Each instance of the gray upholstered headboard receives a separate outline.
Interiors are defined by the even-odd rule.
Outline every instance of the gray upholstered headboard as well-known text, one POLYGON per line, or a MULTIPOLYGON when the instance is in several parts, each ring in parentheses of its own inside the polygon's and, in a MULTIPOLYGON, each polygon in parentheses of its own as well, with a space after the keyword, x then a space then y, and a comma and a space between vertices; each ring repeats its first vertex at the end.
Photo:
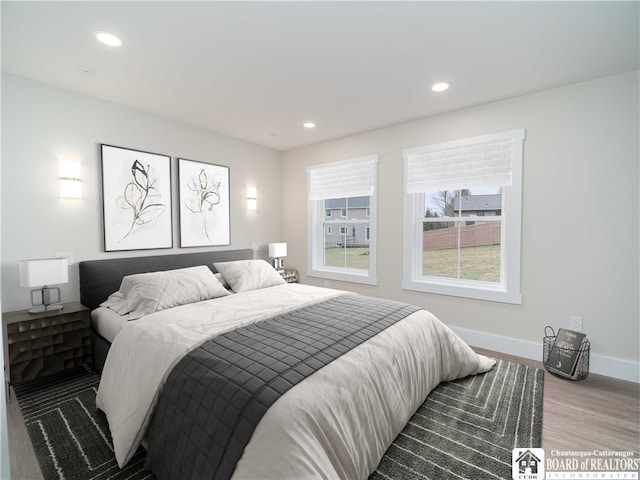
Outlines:
POLYGON ((91 310, 95 309, 112 293, 117 291, 124 276, 133 274, 175 269, 203 265, 208 265, 215 274, 214 262, 253 259, 253 250, 248 249, 232 250, 153 256, 108 259, 85 261, 79 262, 80 286, 80 293, 81 303, 91 310))

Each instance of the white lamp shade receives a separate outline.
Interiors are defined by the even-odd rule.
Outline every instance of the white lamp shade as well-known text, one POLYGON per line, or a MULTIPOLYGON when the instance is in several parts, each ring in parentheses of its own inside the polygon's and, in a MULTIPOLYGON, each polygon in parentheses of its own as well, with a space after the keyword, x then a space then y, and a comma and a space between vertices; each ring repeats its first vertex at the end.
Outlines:
POLYGON ((25 260, 19 262, 20 278, 20 286, 25 287, 34 287, 67 283, 68 279, 68 264, 66 258, 52 258, 48 259, 25 260))
POLYGON ((269 243, 269 256, 272 257, 286 257, 287 255, 287 244, 285 243, 269 243))

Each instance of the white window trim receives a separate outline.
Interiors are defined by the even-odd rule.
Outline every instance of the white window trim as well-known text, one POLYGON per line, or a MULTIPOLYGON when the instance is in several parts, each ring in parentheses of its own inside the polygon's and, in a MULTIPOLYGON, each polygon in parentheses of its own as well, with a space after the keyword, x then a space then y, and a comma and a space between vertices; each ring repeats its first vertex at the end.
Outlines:
MULTIPOLYGON (((312 277, 370 285, 377 285, 377 257, 376 253, 377 235, 377 174, 378 154, 339 162, 335 162, 331 165, 345 165, 355 161, 371 160, 376 165, 373 169, 373 192, 370 196, 370 214, 368 222, 370 227, 369 254, 369 266, 368 271, 323 266, 323 259, 324 251, 323 238, 317 235, 318 228, 324 233, 323 223, 324 215, 323 200, 308 200, 308 231, 309 247, 307 275, 312 277)), ((364 223, 364 220, 355 220, 348 223, 364 223)), ((341 221, 335 221, 336 224, 345 223, 341 221)))
POLYGON ((406 194, 407 176, 407 154, 417 149, 403 150, 404 164, 404 233, 403 272, 402 289, 513 304, 522 304, 520 268, 521 263, 522 191, 522 173, 524 129, 514 131, 512 171, 512 186, 503 187, 503 215, 506 228, 501 229, 503 257, 501 263, 503 284, 447 278, 422 276, 422 222, 417 220, 422 216, 424 208, 423 194, 406 194))

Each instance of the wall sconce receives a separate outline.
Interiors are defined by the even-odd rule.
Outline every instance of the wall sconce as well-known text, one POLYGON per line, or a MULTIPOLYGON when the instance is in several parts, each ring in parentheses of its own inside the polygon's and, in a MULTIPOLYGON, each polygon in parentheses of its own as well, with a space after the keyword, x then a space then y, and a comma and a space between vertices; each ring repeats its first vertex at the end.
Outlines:
POLYGON ((68 199, 81 199, 81 186, 80 163, 67 161, 60 161, 60 197, 68 199))
POLYGON ((255 187, 248 187, 247 190, 247 199, 246 197, 247 203, 247 211, 256 211, 257 209, 257 192, 255 187))

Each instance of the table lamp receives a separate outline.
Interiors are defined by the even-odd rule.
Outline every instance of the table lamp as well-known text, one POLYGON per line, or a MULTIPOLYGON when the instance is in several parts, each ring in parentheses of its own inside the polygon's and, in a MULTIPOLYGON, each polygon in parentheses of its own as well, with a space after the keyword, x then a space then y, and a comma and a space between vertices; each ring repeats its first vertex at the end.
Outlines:
POLYGON ((31 291, 31 304, 35 307, 28 312, 35 313, 61 310, 63 305, 57 304, 60 300, 60 290, 58 287, 50 288, 49 285, 61 284, 68 282, 68 263, 66 258, 48 258, 44 259, 24 260, 19 262, 20 278, 20 286, 25 287, 41 287, 31 291))
POLYGON ((283 271, 283 257, 286 257, 287 253, 287 243, 269 243, 269 256, 274 257, 272 263, 275 269, 279 271, 283 271))

